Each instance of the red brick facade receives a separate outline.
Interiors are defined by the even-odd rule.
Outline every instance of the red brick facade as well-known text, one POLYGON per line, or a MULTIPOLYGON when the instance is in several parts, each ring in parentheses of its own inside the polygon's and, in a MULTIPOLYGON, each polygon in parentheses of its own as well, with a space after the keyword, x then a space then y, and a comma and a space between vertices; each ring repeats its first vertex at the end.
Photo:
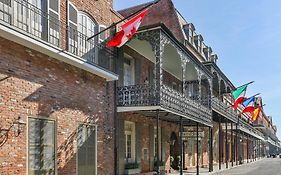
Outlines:
MULTIPOLYGON (((51 118, 56 120, 57 126, 57 151, 58 173, 67 175, 76 174, 76 133, 77 127, 80 122, 89 122, 98 126, 97 150, 98 154, 98 174, 114 174, 114 169, 112 165, 114 164, 113 133, 113 129, 114 103, 112 103, 114 94, 113 83, 107 83, 104 79, 58 61, 22 46, 1 38, 0 53, 0 71, 1 77, 6 78, 0 81, 0 121, 2 128, 8 128, 19 116, 26 122, 28 116, 42 116, 51 118), (113 139, 107 139, 108 137, 113 139)), ((0 175, 26 174, 27 146, 27 127, 25 126, 22 133, 16 138, 12 129, 9 133, 7 142, 0 148, 0 175)))

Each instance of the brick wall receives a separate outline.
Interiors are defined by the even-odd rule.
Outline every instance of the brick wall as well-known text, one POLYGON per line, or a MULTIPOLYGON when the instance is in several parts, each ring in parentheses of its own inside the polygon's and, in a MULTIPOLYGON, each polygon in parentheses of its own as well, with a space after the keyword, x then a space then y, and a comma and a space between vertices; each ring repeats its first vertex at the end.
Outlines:
MULTIPOLYGON (((127 121, 135 122, 137 126, 137 124, 142 124, 141 140, 139 145, 137 145, 142 151, 141 159, 140 163, 142 173, 146 173, 150 171, 152 171, 153 165, 153 160, 151 160, 153 152, 150 150, 151 142, 150 135, 151 137, 150 129, 148 128, 156 126, 156 119, 153 117, 148 117, 139 114, 128 112, 124 113, 118 113, 118 120, 121 120, 122 122, 127 121), (144 148, 148 148, 149 155, 150 159, 149 161, 145 161, 143 155, 143 150, 144 148)), ((163 130, 162 140, 163 148, 162 147, 163 154, 162 152, 163 161, 165 164, 165 170, 167 173, 170 169, 170 146, 169 139, 172 132, 175 132, 178 136, 179 127, 180 126, 173 123, 172 123, 160 120, 160 126, 163 130)), ((124 136, 124 133, 118 133, 118 137, 121 141, 124 136)), ((120 175, 124 171, 122 167, 119 170, 120 175)), ((124 147, 125 143, 123 143, 118 145, 120 146, 124 147)), ((123 152, 118 151, 119 154, 123 154, 123 152)), ((124 149, 119 149, 122 150, 124 149)))
MULTIPOLYGON (((113 139, 108 141, 106 136, 113 138, 113 125, 114 107, 112 102, 114 101, 113 94, 114 91, 112 83, 107 83, 104 79, 58 61, 39 53, 4 39, 0 38, 0 114, 0 121, 2 128, 8 128, 14 120, 20 116, 26 122, 28 116, 44 116, 57 120, 57 148, 58 170, 59 174, 65 174, 70 175, 76 173, 76 130, 79 122, 89 122, 98 125, 98 174, 114 175, 114 158, 113 139)), ((27 128, 25 125, 22 133, 17 138, 12 129, 9 133, 6 143, 0 147, 0 175, 26 174, 27 146, 27 128)))

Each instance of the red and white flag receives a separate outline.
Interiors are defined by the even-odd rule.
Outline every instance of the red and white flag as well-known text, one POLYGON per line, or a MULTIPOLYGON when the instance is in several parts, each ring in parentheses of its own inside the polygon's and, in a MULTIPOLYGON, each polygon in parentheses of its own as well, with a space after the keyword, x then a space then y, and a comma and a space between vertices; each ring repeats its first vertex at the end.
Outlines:
POLYGON ((107 43, 107 46, 110 47, 120 47, 122 46, 136 33, 144 18, 147 13, 148 9, 146 9, 140 13, 123 25, 121 26, 122 30, 118 32, 116 36, 107 43))

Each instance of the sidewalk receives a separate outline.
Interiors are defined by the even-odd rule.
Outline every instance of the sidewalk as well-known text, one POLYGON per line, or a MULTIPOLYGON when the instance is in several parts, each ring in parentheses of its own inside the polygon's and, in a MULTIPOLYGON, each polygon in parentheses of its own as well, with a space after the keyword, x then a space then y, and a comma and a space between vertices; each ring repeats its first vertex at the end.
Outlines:
MULTIPOLYGON (((247 163, 247 159, 245 159, 243 164, 239 165, 239 162, 237 166, 235 161, 234 163, 233 161, 233 166, 232 168, 232 164, 230 161, 228 164, 228 168, 226 168, 226 164, 225 163, 221 164, 221 168, 219 171, 219 165, 217 164, 213 166, 213 172, 209 172, 209 168, 199 168, 199 174, 202 175, 216 175, 218 173, 222 173, 220 172, 226 171, 233 168, 250 164, 251 163, 252 163, 262 160, 263 158, 259 159, 255 160, 257 161, 249 160, 248 162, 250 163, 247 163)), ((196 168, 192 168, 192 169, 182 171, 184 172, 184 175, 196 175, 196 168)), ((176 173, 169 173, 169 175, 179 175, 179 172, 174 172, 176 173)))

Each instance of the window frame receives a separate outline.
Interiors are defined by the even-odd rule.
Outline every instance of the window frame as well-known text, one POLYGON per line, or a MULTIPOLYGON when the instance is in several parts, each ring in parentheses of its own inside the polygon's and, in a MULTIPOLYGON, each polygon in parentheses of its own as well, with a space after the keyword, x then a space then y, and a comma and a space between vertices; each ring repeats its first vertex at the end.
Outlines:
MULTIPOLYGON (((60 24, 61 26, 60 21, 61 17, 60 10, 61 9, 60 5, 60 3, 61 5, 60 0, 56 0, 58 1, 58 12, 57 12, 54 10, 50 8, 50 0, 47 0, 47 9, 48 19, 49 17, 48 22, 48 29, 47 36, 49 43, 50 41, 50 29, 51 31, 50 24, 50 13, 49 13, 50 11, 58 15, 58 20, 59 24, 56 25, 59 25, 58 38, 58 46, 60 45, 61 37, 61 28, 60 24)), ((55 45, 54 42, 53 44, 55 45)))
POLYGON ((123 85, 125 86, 131 86, 136 84, 135 71, 136 70, 135 65, 135 59, 127 54, 124 55, 123 70, 123 85), (130 61, 130 65, 129 65, 131 69, 131 77, 130 82, 131 80, 130 84, 127 84, 125 85, 125 63, 126 65, 125 59, 129 60, 130 61))
POLYGON ((136 161, 136 129, 134 128, 136 128, 135 124, 136 126, 135 122, 128 121, 124 121, 124 128, 125 144, 125 162, 128 163, 135 163, 136 161), (131 135, 131 158, 127 158, 127 153, 128 155, 127 148, 127 135, 131 135), (131 125, 132 125, 132 131, 126 131, 126 124, 131 125))
POLYGON ((53 121, 54 123, 54 154, 55 158, 54 159, 54 163, 55 175, 59 174, 58 173, 58 167, 57 150, 57 119, 51 118, 44 116, 27 116, 26 133, 26 143, 27 141, 26 152, 27 157, 26 166, 26 174, 29 174, 29 167, 30 163, 29 158, 30 158, 29 153, 29 119, 37 119, 42 120, 53 121))
MULTIPOLYGON (((94 157, 95 161, 95 174, 93 175, 97 175, 98 166, 97 162, 98 164, 97 159, 98 155, 97 151, 98 141, 97 135, 98 129, 98 125, 94 124, 87 123, 83 122, 77 122, 77 127, 76 132, 77 130, 77 137, 78 135, 79 127, 80 125, 93 126, 95 129, 95 140, 96 138, 95 143, 95 159, 94 157)), ((78 172, 79 165, 78 162, 79 155, 78 154, 78 141, 76 136, 76 150, 77 148, 76 157, 76 173, 74 174, 78 175, 79 170, 78 172)))

